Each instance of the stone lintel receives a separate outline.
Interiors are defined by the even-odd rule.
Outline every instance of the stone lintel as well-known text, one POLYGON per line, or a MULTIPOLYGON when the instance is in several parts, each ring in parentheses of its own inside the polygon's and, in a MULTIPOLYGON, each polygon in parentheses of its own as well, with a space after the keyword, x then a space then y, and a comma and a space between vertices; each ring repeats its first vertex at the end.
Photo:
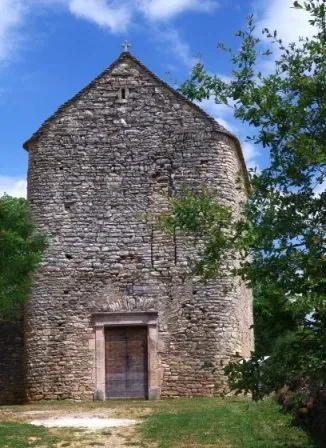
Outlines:
POLYGON ((157 325, 158 313, 154 311, 146 312, 137 312, 111 312, 96 313, 92 314, 92 321, 94 327, 103 326, 108 326, 139 325, 157 325))

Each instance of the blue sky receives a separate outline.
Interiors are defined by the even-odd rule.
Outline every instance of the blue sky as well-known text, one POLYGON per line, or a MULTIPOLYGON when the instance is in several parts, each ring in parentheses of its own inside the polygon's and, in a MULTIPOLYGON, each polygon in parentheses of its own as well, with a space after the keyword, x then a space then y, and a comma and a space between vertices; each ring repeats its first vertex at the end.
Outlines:
MULTIPOLYGON (((21 146, 59 106, 87 84, 119 56, 123 40, 128 39, 132 44, 131 52, 159 76, 171 84, 178 83, 186 79, 196 58, 199 56, 210 72, 230 76, 230 66, 226 55, 216 50, 216 42, 223 41, 235 47, 239 44, 234 35, 244 24, 249 13, 255 13, 259 28, 267 26, 273 29, 277 28, 287 41, 292 40, 294 35, 307 34, 306 18, 289 8, 291 0, 39 0, 0 0, 0 121, 1 125, 0 162, 0 196, 5 192, 13 195, 25 196, 26 186, 27 154, 21 146)), ((267 162, 268 156, 244 141, 249 130, 240 123, 235 122, 232 117, 232 111, 215 104, 213 100, 207 100, 201 106, 222 124, 238 135, 241 140, 248 165, 263 167, 267 162)))

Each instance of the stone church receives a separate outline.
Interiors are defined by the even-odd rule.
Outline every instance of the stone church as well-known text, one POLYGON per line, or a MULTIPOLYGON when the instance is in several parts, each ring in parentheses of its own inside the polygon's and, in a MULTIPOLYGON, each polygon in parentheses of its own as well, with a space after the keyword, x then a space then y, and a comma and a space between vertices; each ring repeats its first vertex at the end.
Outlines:
POLYGON ((155 75, 127 51, 123 51, 116 61, 78 94, 59 108, 24 145, 29 155, 28 182, 28 198, 32 217, 39 230, 49 235, 50 242, 37 273, 34 286, 26 307, 25 324, 25 393, 28 400, 53 399, 87 399, 136 398, 151 399, 186 396, 217 395, 227 388, 223 368, 236 355, 248 356, 253 346, 252 325, 252 295, 243 282, 231 274, 231 260, 218 280, 201 283, 184 274, 192 249, 180 235, 167 236, 157 224, 157 217, 167 208, 169 197, 178 195, 183 185, 197 192, 204 183, 220 201, 239 213, 240 205, 246 198, 248 183, 246 168, 238 139, 197 106, 190 102, 155 75))

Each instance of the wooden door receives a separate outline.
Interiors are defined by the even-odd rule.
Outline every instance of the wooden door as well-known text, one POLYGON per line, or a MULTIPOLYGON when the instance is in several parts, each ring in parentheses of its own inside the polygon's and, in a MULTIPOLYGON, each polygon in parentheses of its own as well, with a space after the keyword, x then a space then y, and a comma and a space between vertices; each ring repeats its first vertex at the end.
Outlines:
POLYGON ((106 397, 111 399, 116 398, 138 398, 142 399, 147 398, 148 392, 148 377, 147 354, 147 327, 108 327, 105 332, 105 355, 106 383, 106 397))

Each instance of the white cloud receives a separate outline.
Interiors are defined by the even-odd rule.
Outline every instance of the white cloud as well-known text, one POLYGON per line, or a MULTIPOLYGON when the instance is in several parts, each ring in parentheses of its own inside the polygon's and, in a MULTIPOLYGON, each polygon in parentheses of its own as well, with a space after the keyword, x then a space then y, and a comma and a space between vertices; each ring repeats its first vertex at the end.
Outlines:
POLYGON ((0 197, 1 197, 6 193, 11 196, 20 197, 26 197, 27 193, 27 182, 25 178, 14 177, 4 176, 0 176, 0 197))
POLYGON ((128 4, 123 4, 119 6, 115 3, 109 3, 105 0, 69 0, 67 1, 70 12, 77 17, 85 19, 95 23, 101 27, 108 28, 114 33, 126 30, 131 20, 132 11, 128 4))
MULTIPOLYGON (((299 37, 312 37, 315 33, 316 29, 308 23, 310 17, 309 13, 303 9, 293 9, 293 0, 256 0, 254 4, 254 8, 256 12, 257 18, 256 26, 257 34, 262 37, 261 33, 262 29, 267 28, 272 32, 277 29, 277 38, 282 39, 283 43, 288 44, 294 42, 300 45, 299 37)), ((272 49, 273 55, 259 60, 259 70, 266 76, 274 71, 275 67, 275 60, 279 57, 281 52, 276 45, 272 49)))
POLYGON ((223 115, 228 115, 229 113, 232 114, 232 109, 227 106, 223 104, 217 104, 212 96, 208 99, 205 99, 201 101, 197 101, 196 104, 203 109, 210 115, 215 118, 218 116, 223 115))
POLYGON ((255 146, 250 143, 246 142, 245 141, 242 145, 242 149, 246 164, 248 168, 255 168, 259 169, 259 166, 256 159, 260 154, 258 150, 255 146))
POLYGON ((295 41, 297 41, 299 36, 310 37, 314 34, 314 28, 308 23, 309 15, 305 10, 299 10, 292 8, 293 4, 293 0, 261 0, 256 4, 256 8, 258 15, 257 30, 261 31, 263 28, 267 27, 271 31, 278 30, 278 36, 283 39, 284 42, 289 43, 295 41))
MULTIPOLYGON (((24 38, 24 27, 28 22, 28 16, 50 7, 52 11, 59 7, 65 9, 77 18, 87 20, 114 33, 125 32, 132 23, 140 16, 151 23, 155 23, 172 18, 187 11, 210 12, 219 5, 217 0, 0 0, 0 61, 8 60, 14 53, 18 45, 24 38)), ((187 44, 183 43, 176 31, 171 31, 169 39, 173 45, 176 53, 180 55, 181 59, 189 65, 191 57, 187 44)))
POLYGON ((184 42, 178 30, 171 28, 170 30, 164 31, 156 29, 155 35, 157 40, 162 44, 162 42, 169 45, 168 48, 169 52, 171 52, 177 57, 178 61, 182 62, 185 66, 189 68, 189 69, 193 67, 198 60, 192 55, 190 47, 186 42, 184 42))
POLYGON ((176 15, 188 10, 193 10, 206 12, 210 12, 214 10, 218 5, 216 0, 139 0, 138 4, 139 9, 148 17, 151 19, 157 20, 168 19, 173 17, 176 15))
POLYGON ((0 61, 3 61, 9 58, 19 44, 21 40, 21 36, 19 32, 20 27, 23 23, 26 10, 22 0, 0 0, 0 61))

